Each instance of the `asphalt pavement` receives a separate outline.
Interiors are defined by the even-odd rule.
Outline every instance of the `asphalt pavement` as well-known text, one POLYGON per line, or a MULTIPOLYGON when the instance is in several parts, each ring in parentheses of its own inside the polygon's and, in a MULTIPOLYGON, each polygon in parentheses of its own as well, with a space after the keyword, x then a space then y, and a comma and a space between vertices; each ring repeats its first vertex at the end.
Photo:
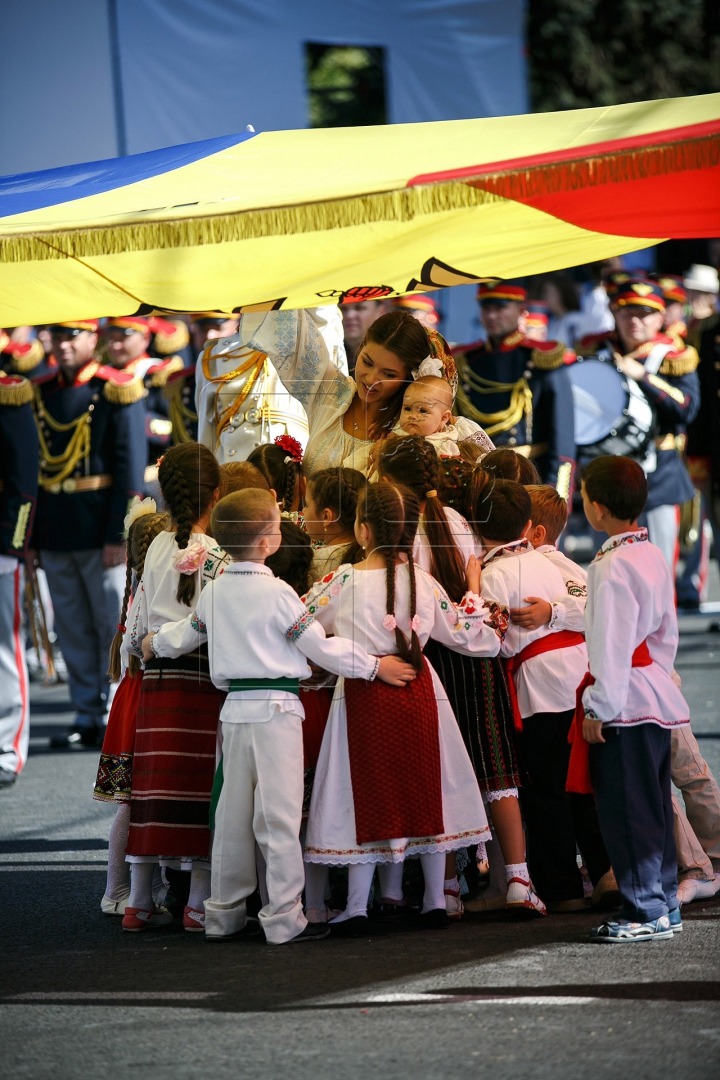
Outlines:
MULTIPOLYGON (((325 1080, 485 1078, 618 1078, 657 1080, 688 1074, 712 1077, 720 1065, 720 901, 699 902, 684 908, 684 932, 670 941, 614 947, 587 944, 586 934, 598 918, 588 913, 517 924, 501 913, 466 919, 444 931, 388 930, 376 925, 365 938, 276 947, 253 941, 211 945, 178 925, 137 935, 122 934, 119 919, 101 914, 107 839, 114 810, 90 798, 98 760, 95 752, 49 750, 48 737, 70 722, 66 687, 33 687, 30 760, 16 786, 0 794, 0 1072, 3 1076, 47 1080, 93 1080, 108 1075, 140 1080, 325 1080)), ((720 775, 720 633, 710 617, 684 618, 677 664, 700 744, 716 775, 720 775)))

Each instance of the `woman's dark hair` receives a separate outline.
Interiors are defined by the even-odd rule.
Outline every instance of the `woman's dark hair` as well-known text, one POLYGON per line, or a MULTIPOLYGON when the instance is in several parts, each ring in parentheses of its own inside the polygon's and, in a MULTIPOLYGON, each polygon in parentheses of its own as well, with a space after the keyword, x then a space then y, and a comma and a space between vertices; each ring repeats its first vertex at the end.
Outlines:
POLYGON ((596 502, 606 507, 615 518, 621 521, 635 522, 644 509, 648 495, 648 482, 642 467, 633 459, 621 456, 602 456, 594 459, 585 467, 582 477, 586 493, 591 502, 596 502))
MULTIPOLYGON (((126 582, 118 626, 110 648, 108 673, 111 682, 117 682, 121 674, 121 647, 125 631, 124 627, 132 591, 133 573, 136 577, 136 589, 139 584, 143 574, 146 553, 153 539, 161 532, 170 528, 170 516, 165 513, 148 513, 136 518, 130 526, 127 537, 126 582)), ((138 657, 130 654, 128 666, 130 676, 134 678, 142 667, 138 657)))
MULTIPOLYGON (((320 510, 331 509, 337 521, 347 533, 353 531, 356 516, 358 496, 368 482, 365 476, 357 470, 343 467, 331 467, 317 471, 308 481, 313 502, 320 510)), ((340 563, 354 563, 363 559, 362 550, 354 538, 344 551, 340 563)))
POLYGON ((310 538, 297 524, 287 520, 280 520, 281 544, 277 551, 265 560, 265 565, 271 569, 274 575, 290 585, 299 596, 305 595, 311 584, 311 575, 310 570, 313 558, 313 550, 310 538))
MULTIPOLYGON (((416 579, 412 550, 419 517, 419 503, 413 492, 391 483, 368 484, 358 500, 358 522, 367 525, 373 536, 376 551, 384 557, 386 565, 386 613, 395 616, 395 568, 402 554, 407 557, 410 580, 410 616, 411 624, 416 612, 416 579)), ((422 649, 416 631, 411 628, 410 643, 398 626, 395 626, 395 637, 399 656, 420 672, 423 662, 422 649)))
MULTIPOLYGON (((220 483, 220 468, 211 450, 195 441, 174 446, 165 453, 157 473, 164 501, 176 527, 176 542, 179 549, 185 549, 188 545, 192 528, 206 512, 220 483)), ((176 597, 178 601, 188 607, 192 606, 197 584, 197 575, 180 574, 176 597)))
POLYGON ((419 435, 387 439, 381 446, 378 463, 379 474, 410 489, 416 496, 419 504, 426 503, 422 518, 431 553, 431 573, 440 583, 454 602, 459 603, 467 589, 464 561, 448 523, 444 506, 439 496, 440 476, 438 456, 432 444, 419 435))
POLYGON ((390 399, 383 405, 382 418, 368 433, 372 438, 377 438, 390 431, 399 419, 406 384, 411 381, 411 373, 431 352, 430 340, 424 327, 406 310, 394 310, 381 316, 369 327, 357 350, 357 364, 364 348, 369 344, 376 344, 395 354, 406 369, 406 381, 390 399))
POLYGON ((292 512, 296 491, 302 474, 302 462, 294 460, 287 450, 273 443, 265 443, 255 448, 246 460, 258 469, 265 478, 270 488, 274 490, 282 511, 292 512))
POLYGON ((485 471, 493 474, 496 479, 510 480, 525 485, 537 485, 542 483, 539 473, 532 461, 508 447, 499 447, 484 456, 481 463, 485 471))
POLYGON ((514 481, 489 479, 483 488, 476 506, 474 515, 478 523, 478 530, 485 539, 508 542, 518 540, 531 517, 531 497, 524 486, 514 481))

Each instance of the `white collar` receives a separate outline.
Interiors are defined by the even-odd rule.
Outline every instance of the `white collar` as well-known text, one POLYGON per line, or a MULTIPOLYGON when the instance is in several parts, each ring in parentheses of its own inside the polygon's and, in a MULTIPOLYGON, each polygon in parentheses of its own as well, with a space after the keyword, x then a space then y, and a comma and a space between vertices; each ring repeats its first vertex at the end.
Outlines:
POLYGON ((601 547, 594 558, 593 562, 597 562, 607 553, 625 545, 631 545, 648 541, 648 530, 644 527, 639 529, 617 534, 607 539, 601 547))
POLYGON ((261 574, 274 577, 273 572, 265 564, 252 561, 232 561, 226 568, 225 573, 261 574))
POLYGON ((502 557, 518 556, 534 549, 527 538, 522 538, 516 541, 503 545, 499 545, 488 550, 485 554, 482 561, 482 565, 486 566, 490 563, 502 557))
POLYGON ((553 552, 557 551, 557 546, 553 544, 543 544, 534 549, 540 553, 544 553, 553 552))

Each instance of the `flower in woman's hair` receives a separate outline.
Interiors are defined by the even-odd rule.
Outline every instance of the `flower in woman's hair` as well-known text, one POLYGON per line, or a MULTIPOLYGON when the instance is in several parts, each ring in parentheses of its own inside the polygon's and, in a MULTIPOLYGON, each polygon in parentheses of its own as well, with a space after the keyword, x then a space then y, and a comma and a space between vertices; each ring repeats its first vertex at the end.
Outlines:
POLYGON ((412 619, 410 625, 413 632, 417 633, 420 628, 420 618, 418 614, 415 614, 412 619))
POLYGON ((445 373, 442 360, 429 354, 420 364, 417 368, 413 369, 411 373, 413 379, 415 380, 425 376, 433 376, 443 378, 445 373))
POLYGON ((382 625, 384 629, 391 632, 395 630, 397 626, 396 620, 394 614, 388 614, 384 617, 382 625))
POLYGON ((303 456, 303 449, 301 443, 290 435, 282 435, 274 438, 274 443, 280 448, 285 451, 288 456, 285 460, 288 461, 288 458, 298 464, 302 462, 303 456))
POLYGON ((140 517, 149 514, 153 514, 157 512, 157 506, 155 500, 151 498, 142 499, 136 495, 133 499, 128 512, 124 519, 124 525, 125 531, 128 531, 135 521, 140 517))
POLYGON ((198 540, 191 540, 186 548, 181 550, 173 557, 172 562, 173 567, 178 573, 188 576, 196 573, 204 566, 206 558, 206 550, 202 543, 198 540))

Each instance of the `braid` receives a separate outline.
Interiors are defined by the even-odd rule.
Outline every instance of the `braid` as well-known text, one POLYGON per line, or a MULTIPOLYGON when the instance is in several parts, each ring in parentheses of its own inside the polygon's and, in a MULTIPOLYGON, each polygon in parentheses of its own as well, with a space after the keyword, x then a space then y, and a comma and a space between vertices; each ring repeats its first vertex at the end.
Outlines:
POLYGON ((120 616, 120 621, 110 647, 108 674, 111 682, 116 682, 120 679, 121 667, 120 652, 124 634, 120 627, 125 625, 132 587, 133 569, 129 557, 126 563, 126 580, 120 616))
POLYGON ((291 513, 297 485, 297 479, 298 465, 294 462, 288 465, 287 469, 285 490, 282 502, 282 509, 287 512, 291 513))
MULTIPOLYGON (((220 484, 220 469, 214 457, 207 447, 197 443, 184 443, 173 447, 164 455, 158 474, 162 493, 176 528, 175 541, 180 550, 187 548, 193 527, 208 509, 220 484)), ((180 574, 176 595, 177 601, 191 608, 195 596, 198 574, 186 575, 180 574)))
POLYGON ((412 626, 413 621, 416 614, 417 603, 416 582, 415 567, 411 549, 408 553, 408 566, 410 581, 410 607, 411 629, 410 661, 417 671, 422 670, 423 662, 422 646, 415 630, 412 626))

